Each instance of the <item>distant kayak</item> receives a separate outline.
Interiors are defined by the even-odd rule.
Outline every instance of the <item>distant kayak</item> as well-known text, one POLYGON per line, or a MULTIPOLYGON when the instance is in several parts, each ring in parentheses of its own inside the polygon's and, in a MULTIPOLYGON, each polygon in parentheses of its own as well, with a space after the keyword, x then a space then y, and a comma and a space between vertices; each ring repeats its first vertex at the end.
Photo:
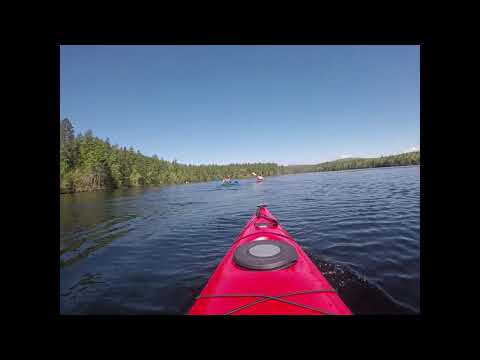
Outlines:
POLYGON ((188 315, 351 315, 352 313, 322 274, 291 236, 279 223, 264 205, 259 205, 257 211, 251 218, 213 274, 189 311, 188 315))
POLYGON ((259 182, 263 181, 264 180, 263 176, 259 175, 254 172, 252 172, 252 175, 256 177, 256 181, 259 182))
POLYGON ((224 182, 220 185, 225 186, 238 185, 239 183, 239 181, 237 180, 229 182, 224 182))

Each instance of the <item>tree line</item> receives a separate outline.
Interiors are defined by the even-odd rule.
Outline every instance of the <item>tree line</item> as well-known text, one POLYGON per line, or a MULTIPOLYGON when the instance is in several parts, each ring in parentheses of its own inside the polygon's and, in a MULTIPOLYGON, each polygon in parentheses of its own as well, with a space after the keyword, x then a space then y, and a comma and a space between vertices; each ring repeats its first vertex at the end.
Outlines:
POLYGON ((273 163, 255 163, 220 165, 193 165, 179 164, 176 160, 168 161, 156 156, 148 157, 133 149, 110 144, 109 139, 104 140, 95 136, 91 130, 75 135, 74 128, 69 119, 62 119, 60 125, 60 193, 66 193, 136 186, 174 184, 193 182, 211 181, 229 176, 236 178, 252 177, 251 172, 259 173, 264 176, 279 175, 279 167, 273 163))
POLYGON ((369 168, 384 167, 399 166, 420 165, 420 151, 415 151, 396 155, 384 156, 377 158, 352 158, 342 159, 311 165, 291 165, 282 168, 281 173, 286 174, 309 172, 334 171, 369 168))
POLYGON ((136 186, 178 184, 188 182, 198 182, 218 180, 228 176, 235 178, 242 178, 251 177, 253 172, 267 176, 289 174, 301 172, 329 171, 371 167, 405 165, 419 164, 419 152, 409 153, 372 159, 345 159, 313 165, 280 166, 274 163, 251 163, 220 165, 195 165, 179 164, 176 160, 168 161, 155 155, 150 158, 133 149, 110 144, 109 138, 104 140, 95 136, 91 130, 75 135, 74 128, 69 119, 63 119, 60 123, 60 193, 67 193, 136 186))

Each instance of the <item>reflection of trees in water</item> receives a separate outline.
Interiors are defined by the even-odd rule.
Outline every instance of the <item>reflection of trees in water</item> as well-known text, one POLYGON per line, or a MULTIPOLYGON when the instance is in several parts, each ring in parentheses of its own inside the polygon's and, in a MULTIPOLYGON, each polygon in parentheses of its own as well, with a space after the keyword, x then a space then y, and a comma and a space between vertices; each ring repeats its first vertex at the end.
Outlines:
MULTIPOLYGON (((89 192, 61 195, 60 200, 60 253, 62 266, 69 264, 104 246, 130 230, 135 219, 145 212, 146 208, 138 196, 147 192, 149 188, 127 188, 109 191, 89 192), (69 254, 74 250, 75 254, 69 254)), ((154 210, 158 207, 150 204, 147 209, 154 210)))
POLYGON ((127 234, 131 230, 127 228, 128 229, 119 230, 113 233, 109 230, 109 234, 99 238, 94 238, 90 242, 88 237, 84 237, 77 241, 71 243, 68 247, 64 248, 61 252, 60 266, 62 267, 70 265, 85 257, 99 249, 111 243, 115 240, 127 234))
POLYGON ((137 192, 129 189, 112 192, 105 192, 85 193, 62 195, 60 202, 60 246, 61 266, 71 263, 106 245, 130 230, 130 222, 135 216, 131 208, 136 205, 130 200, 131 195, 136 195, 137 192), (69 254, 74 251, 75 253, 69 254))

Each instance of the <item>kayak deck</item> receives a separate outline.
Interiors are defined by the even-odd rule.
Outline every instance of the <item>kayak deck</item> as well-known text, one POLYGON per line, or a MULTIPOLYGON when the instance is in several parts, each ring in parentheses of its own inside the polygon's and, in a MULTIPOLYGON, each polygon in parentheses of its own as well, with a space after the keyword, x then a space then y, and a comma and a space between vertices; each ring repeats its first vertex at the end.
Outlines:
POLYGON ((273 216, 266 207, 262 206, 249 221, 218 266, 190 310, 189 315, 347 315, 351 315, 350 311, 318 269, 295 241, 273 216), (286 244, 293 248, 296 253, 296 261, 281 268, 270 270, 257 270, 247 269, 238 265, 234 259, 236 250, 240 247, 249 244, 255 247, 254 241, 261 241, 268 242, 272 244, 279 242, 286 244))

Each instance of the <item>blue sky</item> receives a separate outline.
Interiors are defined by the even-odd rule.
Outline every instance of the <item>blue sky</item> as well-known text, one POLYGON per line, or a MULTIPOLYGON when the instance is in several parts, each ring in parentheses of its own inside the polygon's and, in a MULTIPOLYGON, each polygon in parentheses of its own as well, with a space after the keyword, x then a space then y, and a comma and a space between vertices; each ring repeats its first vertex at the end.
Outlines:
POLYGON ((69 117, 78 133, 91 129, 100 138, 109 138, 111 143, 134 148, 149 156, 155 154, 165 159, 194 164, 209 163, 275 162, 281 164, 316 163, 348 156, 376 156, 399 153, 420 147, 419 96, 420 76, 419 46, 256 46, 61 46, 60 118, 69 117))

